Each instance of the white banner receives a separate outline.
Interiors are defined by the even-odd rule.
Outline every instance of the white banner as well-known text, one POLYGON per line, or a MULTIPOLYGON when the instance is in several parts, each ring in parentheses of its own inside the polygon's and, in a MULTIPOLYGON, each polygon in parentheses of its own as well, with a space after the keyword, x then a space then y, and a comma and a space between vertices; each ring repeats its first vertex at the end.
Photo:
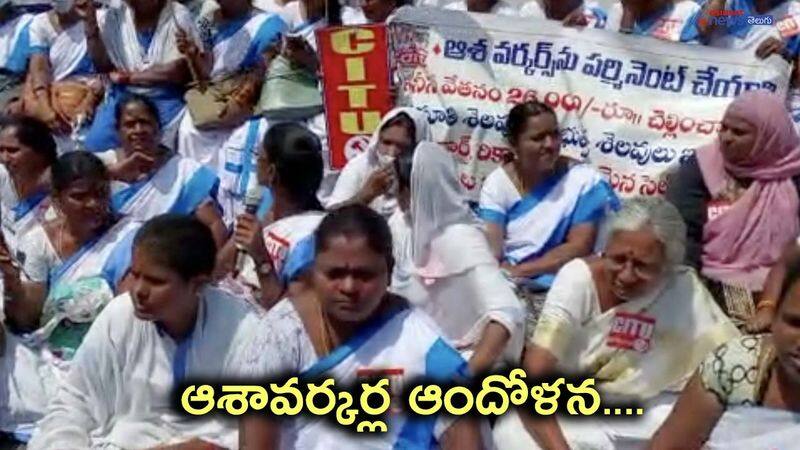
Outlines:
POLYGON ((601 30, 565 28, 556 22, 512 18, 425 8, 403 8, 390 23, 390 58, 395 81, 399 84, 399 103, 413 106, 427 114, 437 141, 454 154, 461 164, 461 181, 476 201, 482 181, 501 161, 508 145, 504 135, 506 115, 513 105, 534 98, 555 108, 562 131, 564 153, 591 163, 604 173, 620 195, 660 195, 666 190, 666 170, 689 157, 696 148, 714 140, 727 104, 743 90, 766 89, 786 95, 790 66, 777 55, 760 61, 750 52, 721 50, 697 45, 678 44, 601 30))

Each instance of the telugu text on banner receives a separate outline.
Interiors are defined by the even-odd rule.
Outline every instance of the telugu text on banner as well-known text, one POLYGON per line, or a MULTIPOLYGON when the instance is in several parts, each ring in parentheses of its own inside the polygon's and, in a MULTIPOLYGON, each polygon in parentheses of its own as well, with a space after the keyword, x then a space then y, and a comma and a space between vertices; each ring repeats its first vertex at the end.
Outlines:
POLYGON ((399 10, 389 26, 390 65, 400 93, 399 103, 413 106, 428 115, 436 139, 459 160, 461 180, 473 199, 477 199, 483 179, 502 161, 508 146, 504 133, 507 114, 514 104, 535 99, 552 106, 559 116, 565 153, 593 164, 606 175, 614 188, 623 196, 664 194, 668 169, 691 156, 695 149, 714 140, 727 104, 744 90, 765 89, 786 95, 790 67, 778 55, 763 61, 748 53, 666 42, 602 30, 566 28, 557 22, 512 18, 424 8, 406 8, 399 10))

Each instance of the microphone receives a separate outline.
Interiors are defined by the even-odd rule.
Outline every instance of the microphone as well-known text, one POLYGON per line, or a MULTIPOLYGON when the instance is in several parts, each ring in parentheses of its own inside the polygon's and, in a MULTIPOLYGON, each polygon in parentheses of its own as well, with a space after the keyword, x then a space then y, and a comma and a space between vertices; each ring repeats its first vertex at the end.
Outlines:
MULTIPOLYGON (((256 214, 262 198, 262 188, 258 185, 253 185, 247 192, 244 198, 245 213, 250 214, 256 214)), ((246 261, 247 251, 242 247, 237 245, 237 249, 235 257, 234 278, 243 270, 245 261, 246 261)))

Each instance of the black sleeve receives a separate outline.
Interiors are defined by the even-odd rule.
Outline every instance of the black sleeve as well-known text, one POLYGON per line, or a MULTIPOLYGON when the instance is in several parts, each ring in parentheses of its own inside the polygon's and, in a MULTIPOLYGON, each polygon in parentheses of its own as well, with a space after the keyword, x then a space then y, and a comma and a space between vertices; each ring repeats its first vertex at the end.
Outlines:
POLYGON ((707 204, 710 199, 710 194, 705 185, 696 157, 692 156, 675 171, 670 178, 666 195, 667 200, 677 207, 683 218, 687 227, 685 263, 699 271, 701 267, 701 261, 703 237, 703 230, 707 216, 707 204))

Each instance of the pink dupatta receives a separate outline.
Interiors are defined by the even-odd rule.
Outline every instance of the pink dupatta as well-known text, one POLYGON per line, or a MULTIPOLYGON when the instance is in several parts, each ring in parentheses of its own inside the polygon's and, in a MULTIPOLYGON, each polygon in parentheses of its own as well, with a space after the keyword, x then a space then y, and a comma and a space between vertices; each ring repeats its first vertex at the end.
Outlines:
POLYGON ((761 291, 769 269, 779 258, 785 245, 800 233, 799 215, 800 199, 792 178, 800 173, 800 142, 782 99, 765 91, 748 91, 733 101, 728 108, 726 114, 738 117, 757 127, 757 139, 747 160, 734 164, 724 160, 719 140, 697 151, 697 159, 706 186, 714 199, 726 188, 730 175, 754 180, 746 192, 722 214, 706 222, 703 232, 703 274, 715 280, 747 288, 752 291, 761 291))

